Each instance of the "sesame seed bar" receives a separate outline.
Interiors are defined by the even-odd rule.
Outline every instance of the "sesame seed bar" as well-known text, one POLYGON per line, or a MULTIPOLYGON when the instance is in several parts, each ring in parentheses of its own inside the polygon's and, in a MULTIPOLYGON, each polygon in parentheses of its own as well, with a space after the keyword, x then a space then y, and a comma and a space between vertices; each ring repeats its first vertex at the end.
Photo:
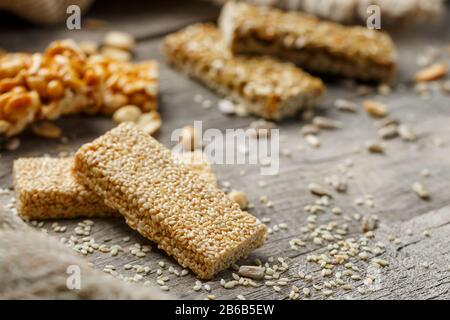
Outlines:
POLYGON ((163 47, 167 62, 189 76, 202 82, 219 93, 230 97, 244 107, 247 113, 255 114, 266 119, 277 120, 295 115, 299 111, 313 106, 324 91, 324 86, 321 80, 311 76, 289 63, 283 63, 269 57, 234 57, 227 47, 220 34, 219 30, 212 24, 195 24, 166 37, 163 47))
POLYGON ((284 60, 293 62, 308 71, 321 74, 328 74, 359 79, 365 81, 388 82, 393 78, 395 71, 395 50, 391 38, 387 33, 357 26, 345 26, 332 22, 322 21, 313 16, 298 12, 286 12, 273 8, 234 2, 228 2, 222 9, 219 21, 219 25, 227 46, 235 53, 272 55, 284 60))
POLYGON ((157 90, 158 66, 155 61, 148 61, 134 64, 127 62, 118 61, 99 55, 86 56, 76 43, 71 40, 53 41, 43 53, 30 54, 26 53, 8 53, 0 56, 0 136, 12 136, 21 132, 31 123, 38 120, 53 120, 63 115, 81 113, 93 114, 101 113, 110 115, 121 106, 128 104, 134 104, 145 112, 156 110, 157 104, 157 90))
POLYGON ((217 180, 215 175, 207 159, 205 154, 200 150, 196 150, 192 151, 184 151, 180 153, 173 153, 173 161, 177 164, 183 164, 190 168, 194 172, 196 173, 203 179, 214 185, 217 185, 217 180))
MULTIPOLYGON (((69 218, 87 217, 96 218, 114 216, 121 216, 118 212, 106 206, 101 198, 75 181, 72 175, 73 158, 55 158, 43 157, 41 158, 21 158, 15 161, 13 167, 14 184, 16 193, 18 213, 26 220, 35 220, 69 218)), ((174 160, 180 164, 184 164, 193 170, 203 179, 212 184, 217 185, 216 177, 203 153, 199 150, 192 152, 184 152, 180 154, 173 154, 174 160)))
POLYGON ((228 267, 238 259, 249 254, 252 250, 262 245, 266 237, 266 227, 253 216, 240 210, 239 205, 231 200, 215 186, 199 178, 197 174, 184 165, 178 165, 172 161, 171 152, 150 136, 131 123, 123 123, 92 142, 81 147, 75 156, 73 174, 80 183, 85 185, 102 197, 107 205, 117 210, 125 217, 127 224, 145 237, 157 243, 159 248, 175 258, 184 267, 188 267, 202 279, 210 279, 218 272, 228 267))
POLYGON ((25 220, 84 217, 96 217, 119 216, 116 211, 106 206, 101 198, 75 181, 71 173, 71 169, 73 165, 73 158, 54 158, 44 157, 42 158, 22 158, 14 161, 13 168, 13 176, 17 202, 17 207, 19 215, 25 220))

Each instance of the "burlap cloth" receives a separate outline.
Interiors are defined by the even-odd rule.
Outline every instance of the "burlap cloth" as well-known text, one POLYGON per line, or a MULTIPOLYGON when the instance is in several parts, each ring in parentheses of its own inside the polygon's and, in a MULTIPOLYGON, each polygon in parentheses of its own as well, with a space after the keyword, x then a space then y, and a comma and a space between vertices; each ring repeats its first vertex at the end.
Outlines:
MULTIPOLYGON (((239 0, 259 5, 267 5, 279 7, 288 10, 300 10, 327 19, 344 23, 364 23, 368 17, 367 8, 371 5, 376 5, 380 8, 382 23, 396 25, 401 24, 403 25, 427 22, 439 19, 444 9, 443 0, 239 0)), ((209 0, 218 3, 223 3, 230 0, 209 0)))
MULTIPOLYGON (((374 4, 379 6, 381 10, 383 21, 389 23, 406 23, 427 22, 438 18, 443 10, 443 0, 327 0, 243 0, 245 1, 256 4, 277 6, 289 10, 301 10, 321 17, 339 22, 352 23, 365 21, 367 14, 366 10, 368 6, 374 4)), ((77 5, 83 10, 88 8, 94 0, 0 0, 0 9, 8 10, 32 22, 42 24, 54 24, 63 21, 67 18, 66 8, 72 4, 77 5)), ((208 0, 218 3, 222 3, 229 0, 208 0)))
POLYGON ((93 0, 0 0, 0 10, 6 10, 16 14, 32 22, 40 24, 55 24, 64 21, 68 16, 67 12, 66 12, 69 5, 78 5, 82 11, 87 9, 92 4, 93 0))
POLYGON ((134 284, 129 284, 105 274, 90 267, 85 259, 78 255, 72 250, 59 243, 57 239, 29 227, 17 217, 0 207, 0 299, 166 299, 171 297, 164 294, 157 288, 134 284), (66 282, 69 275, 65 272, 70 265, 79 266, 81 273, 81 289, 68 289, 66 282))

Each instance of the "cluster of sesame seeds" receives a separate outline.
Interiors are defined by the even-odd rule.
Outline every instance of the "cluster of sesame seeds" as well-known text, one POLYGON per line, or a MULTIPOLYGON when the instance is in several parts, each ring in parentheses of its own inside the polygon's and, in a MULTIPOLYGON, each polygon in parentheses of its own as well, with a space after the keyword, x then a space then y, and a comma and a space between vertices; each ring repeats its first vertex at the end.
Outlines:
POLYGON ((232 280, 227 281, 223 279, 220 280, 220 284, 223 288, 228 289, 232 289, 239 286, 246 287, 257 287, 259 286, 256 282, 251 279, 247 277, 240 276, 236 273, 232 273, 232 280))
POLYGON ((53 232, 59 233, 63 233, 67 231, 67 227, 66 226, 62 226, 57 222, 53 222, 55 223, 52 223, 51 227, 53 232))
MULTIPOLYGON (((293 278, 286 262, 283 258, 275 259, 270 257, 265 265, 260 262, 255 264, 264 267, 264 285, 269 287, 277 293, 286 293, 288 299, 306 299, 313 295, 318 295, 324 298, 331 298, 341 290, 346 298, 352 297, 352 293, 365 294, 372 289, 378 278, 370 274, 364 274, 371 266, 383 269, 389 267, 389 261, 380 257, 385 254, 386 244, 373 240, 379 224, 379 217, 374 214, 364 214, 359 213, 347 214, 340 207, 333 205, 334 200, 329 192, 317 192, 318 198, 312 203, 305 206, 306 222, 300 229, 300 235, 288 239, 289 247, 293 250, 300 251, 307 246, 314 245, 321 253, 308 254, 305 264, 315 266, 309 274, 302 270, 298 271, 298 278, 293 278), (322 216, 326 216, 329 212, 334 219, 323 224, 319 222, 322 216), (358 225, 362 234, 358 237, 352 234, 358 225), (284 289, 287 285, 291 285, 290 291, 286 292, 284 289), (281 263, 281 265, 270 265, 275 262, 281 263), (297 281, 306 282, 298 285, 297 281), (281 276, 285 271, 287 276, 281 276)), ((352 160, 348 160, 339 166, 340 176, 344 178, 346 183, 353 178, 350 170, 354 165, 352 160)), ((222 279, 221 284, 224 288, 232 289, 238 286, 236 274, 232 274, 234 278, 228 281, 222 279)), ((374 195, 363 195, 362 200, 369 210, 374 208, 374 195)), ((269 234, 280 230, 280 226, 288 228, 286 223, 273 225, 269 230, 269 234)), ((336 183, 336 178, 331 176, 330 180, 325 179, 328 184, 336 183)), ((262 218, 263 223, 271 223, 271 218, 262 218)), ((390 241, 395 245, 401 244, 399 240, 390 241)))
POLYGON ((298 238, 292 238, 289 242, 290 248, 294 250, 300 250, 301 247, 305 247, 306 245, 304 241, 298 238))
POLYGON ((268 234, 271 234, 276 233, 282 230, 286 230, 288 229, 288 225, 285 223, 281 223, 279 224, 275 224, 272 226, 268 228, 268 234))
POLYGON ((17 213, 17 200, 14 198, 10 198, 9 202, 7 203, 6 204, 6 208, 10 210, 14 213, 17 213))
POLYGON ((266 195, 261 195, 259 199, 259 202, 264 205, 268 208, 273 208, 274 204, 273 201, 269 200, 268 196, 266 195))
MULTIPOLYGON (((89 220, 85 220, 85 221, 78 223, 78 225, 74 230, 75 235, 71 235, 68 237, 64 237, 60 239, 60 242, 71 248, 75 251, 80 253, 84 255, 89 255, 98 252, 108 254, 113 257, 124 251, 123 247, 117 244, 109 246, 105 243, 100 243, 95 240, 91 235, 92 226, 94 225, 93 221, 89 220)), ((110 239, 106 239, 102 242, 109 242, 110 239)))
POLYGON ((196 94, 193 99, 194 101, 195 102, 201 105, 202 108, 207 109, 209 109, 213 106, 212 101, 206 98, 200 94, 196 94))
POLYGON ((135 244, 129 248, 129 252, 133 255, 139 258, 141 258, 145 257, 147 253, 151 252, 152 249, 150 245, 142 245, 138 243, 135 244))
POLYGON ((354 203, 357 206, 366 206, 369 208, 374 208, 375 206, 374 198, 373 195, 367 194, 360 197, 355 198, 354 203))
MULTIPOLYGON (((171 265, 168 266, 166 262, 160 261, 153 268, 148 265, 132 263, 128 263, 122 266, 112 264, 115 260, 111 260, 110 264, 104 265, 102 271, 110 275, 126 282, 142 283, 145 286, 150 286, 155 283, 164 291, 170 291, 169 282, 172 277, 183 277, 189 274, 188 269, 181 269, 171 265), (154 282, 148 278, 153 275, 154 282)), ((89 255, 97 253, 102 254, 109 254, 114 257, 120 252, 124 253, 128 252, 133 255, 132 251, 137 249, 141 252, 147 253, 151 251, 151 245, 135 243, 130 245, 127 249, 118 244, 105 245, 112 240, 108 238, 101 240, 102 244, 98 243, 91 235, 79 237, 75 235, 69 235, 71 236, 59 238, 61 243, 71 248, 76 252, 83 255, 89 255)), ((80 228, 90 233, 92 229, 87 227, 93 227, 94 223, 90 220, 86 220, 79 223, 75 229, 80 228)), ((45 231, 45 222, 33 220, 30 225, 45 231)), ((66 228, 66 226, 62 226, 58 223, 52 223, 52 231, 58 234, 58 228, 66 228)), ((128 236, 121 239, 124 242, 129 242, 130 238, 128 236)), ((92 263, 89 264, 94 267, 92 263)))
POLYGON ((92 228, 92 225, 95 223, 91 220, 85 220, 85 221, 78 223, 78 225, 74 230, 76 235, 79 236, 89 236, 92 228))
POLYGON ((38 228, 43 228, 44 226, 44 221, 41 221, 33 220, 29 222, 31 223, 30 224, 35 227, 38 228))
POLYGON ((181 277, 186 276, 189 272, 185 269, 180 270, 172 266, 167 267, 164 261, 159 261, 156 267, 152 268, 148 265, 136 264, 125 264, 123 267, 124 273, 119 273, 118 267, 111 265, 106 265, 103 270, 105 272, 126 282, 142 283, 145 286, 150 286, 154 283, 163 291, 169 291, 170 289, 169 282, 174 277, 181 277), (148 277, 153 277, 154 282, 148 277))

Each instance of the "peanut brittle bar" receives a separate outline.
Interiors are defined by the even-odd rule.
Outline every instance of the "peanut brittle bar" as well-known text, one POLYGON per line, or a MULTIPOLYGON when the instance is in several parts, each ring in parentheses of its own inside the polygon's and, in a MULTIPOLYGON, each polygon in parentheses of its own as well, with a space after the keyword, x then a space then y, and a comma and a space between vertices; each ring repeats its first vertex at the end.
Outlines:
MULTIPOLYGON (((26 220, 35 220, 86 217, 96 218, 112 216, 121 216, 118 212, 106 206, 101 198, 75 181, 72 175, 73 158, 55 158, 43 157, 41 158, 22 158, 14 161, 13 169, 14 183, 17 201, 17 207, 19 215, 26 220)), ((200 150, 173 155, 176 162, 188 166, 202 178, 212 184, 216 185, 216 178, 206 158, 200 150)))
POLYGON ((83 113, 94 114, 98 113, 111 114, 120 107, 127 104, 132 104, 137 106, 145 112, 156 110, 157 94, 158 64, 154 61, 148 61, 136 64, 109 59, 99 55, 86 56, 73 40, 63 40, 51 43, 44 53, 29 54, 25 53, 11 53, 0 55, 0 136, 12 136, 21 132, 32 122, 43 119, 52 120, 67 114, 83 113))
POLYGON ((369 81, 388 82, 393 78, 395 71, 395 50, 391 38, 387 33, 357 26, 344 26, 336 23, 322 21, 312 16, 297 12, 286 12, 273 8, 234 2, 229 2, 223 7, 219 21, 220 28, 225 42, 232 52, 237 53, 272 55, 284 60, 290 61, 307 70, 316 73, 337 75, 369 81))
POLYGON ((163 45, 166 60, 177 69, 207 85, 221 94, 229 96, 244 106, 248 112, 272 120, 277 120, 294 115, 300 110, 312 107, 324 91, 324 86, 321 80, 311 76, 289 63, 283 63, 269 57, 234 57, 227 47, 220 34, 219 30, 211 24, 195 24, 166 37, 163 45))
POLYGON ((253 216, 240 210, 239 205, 231 200, 215 186, 202 179, 186 166, 175 164, 172 159, 171 152, 131 123, 123 123, 99 138, 81 147, 75 156, 73 173, 77 180, 95 192, 104 199, 107 205, 119 211, 125 218, 128 225, 149 239, 156 242, 158 246, 172 256, 184 267, 188 267, 203 279, 210 279, 218 272, 228 267, 239 258, 247 255, 254 249, 263 244, 266 236, 266 227, 253 216))

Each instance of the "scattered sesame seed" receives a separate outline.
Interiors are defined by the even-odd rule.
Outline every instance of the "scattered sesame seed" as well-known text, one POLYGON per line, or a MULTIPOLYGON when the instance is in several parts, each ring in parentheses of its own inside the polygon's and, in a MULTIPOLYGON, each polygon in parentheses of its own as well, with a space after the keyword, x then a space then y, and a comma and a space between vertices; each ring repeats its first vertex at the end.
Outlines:
POLYGON ((303 288, 302 291, 305 296, 310 296, 310 294, 311 292, 309 288, 303 288))
POLYGON ((385 152, 385 150, 384 146, 380 143, 376 141, 367 141, 366 144, 367 150, 371 153, 376 153, 381 154, 385 152))
POLYGON ((182 270, 180 275, 183 276, 187 276, 185 275, 189 274, 189 271, 186 269, 184 269, 182 270))
POLYGON ((319 196, 324 196, 331 197, 331 195, 329 191, 320 185, 316 183, 310 183, 308 186, 309 191, 313 194, 319 196))
POLYGON ((311 146, 315 148, 319 148, 321 145, 320 139, 316 136, 311 134, 309 134, 305 136, 305 141, 311 146))
POLYGON ((414 182, 412 186, 413 191, 422 199, 425 200, 429 200, 430 198, 429 194, 427 190, 423 184, 418 182, 414 182))
POLYGON ((372 262, 377 265, 381 267, 385 267, 389 265, 389 262, 385 260, 377 258, 373 258, 375 259, 372 259, 372 262))

